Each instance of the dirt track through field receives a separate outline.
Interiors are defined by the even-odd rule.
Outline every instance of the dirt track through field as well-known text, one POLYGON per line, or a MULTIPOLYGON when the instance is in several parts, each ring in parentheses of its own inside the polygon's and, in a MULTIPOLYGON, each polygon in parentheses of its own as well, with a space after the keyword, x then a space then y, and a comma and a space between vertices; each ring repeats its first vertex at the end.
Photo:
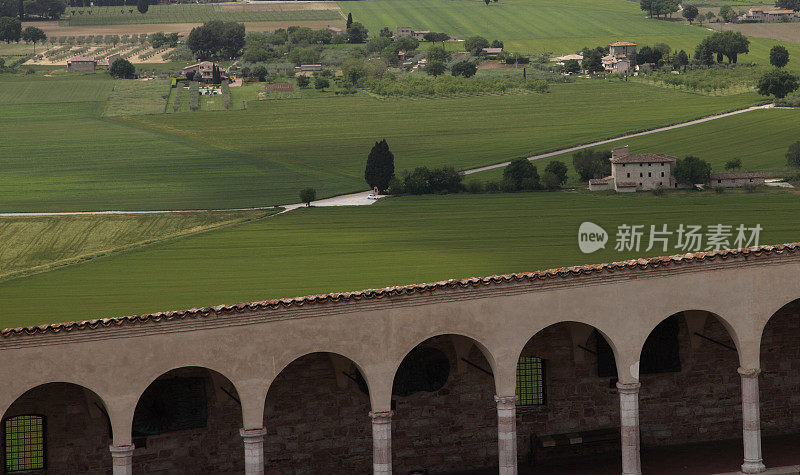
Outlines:
POLYGON ((771 39, 795 43, 800 43, 800 22, 792 23, 747 23, 737 24, 715 23, 710 24, 711 27, 718 30, 730 30, 740 32, 745 35, 751 37, 771 39))

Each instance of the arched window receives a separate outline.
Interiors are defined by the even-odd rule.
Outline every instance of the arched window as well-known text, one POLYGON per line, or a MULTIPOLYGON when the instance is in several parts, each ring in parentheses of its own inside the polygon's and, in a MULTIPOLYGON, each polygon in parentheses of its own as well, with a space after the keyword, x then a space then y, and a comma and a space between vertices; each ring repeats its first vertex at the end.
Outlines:
POLYGON ((5 470, 9 472, 46 469, 46 452, 45 417, 40 415, 19 415, 7 418, 3 422, 3 433, 5 457, 5 470))

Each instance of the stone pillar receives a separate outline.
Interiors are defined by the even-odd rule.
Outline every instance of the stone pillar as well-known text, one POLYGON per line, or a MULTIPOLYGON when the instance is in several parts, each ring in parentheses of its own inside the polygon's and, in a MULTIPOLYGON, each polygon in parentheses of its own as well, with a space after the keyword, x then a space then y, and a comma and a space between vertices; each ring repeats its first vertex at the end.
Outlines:
POLYGON ((518 462, 517 455, 516 411, 516 407, 517 395, 504 397, 500 396, 495 396, 495 400, 497 404, 498 420, 498 441, 499 475, 516 475, 518 462))
POLYGON ((373 470, 374 474, 387 475, 391 475, 392 471, 391 431, 391 419, 394 411, 385 411, 383 412, 370 412, 369 414, 372 420, 373 444, 373 470))
POLYGON ((112 458, 113 475, 133 475, 133 459, 134 445, 124 445, 120 446, 112 445, 109 448, 112 458))
POLYGON ((617 385, 620 401, 621 442, 622 472, 623 475, 641 475, 639 420, 639 415, 638 398, 640 383, 622 383, 618 382, 617 385))
POLYGON ((743 432, 744 461, 741 467, 744 474, 765 472, 766 468, 762 460, 761 444, 760 421, 759 388, 758 377, 761 369, 749 369, 737 368, 741 376, 742 398, 743 432))
POLYGON ((241 428, 240 433, 243 439, 244 449, 245 475, 263 475, 265 470, 264 459, 264 437, 266 433, 266 428, 254 429, 247 429, 241 428))

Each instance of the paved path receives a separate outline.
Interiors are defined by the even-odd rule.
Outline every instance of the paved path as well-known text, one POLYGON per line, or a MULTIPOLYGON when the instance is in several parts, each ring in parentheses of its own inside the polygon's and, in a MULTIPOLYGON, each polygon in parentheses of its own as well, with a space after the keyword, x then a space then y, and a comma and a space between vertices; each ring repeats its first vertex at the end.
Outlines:
MULTIPOLYGON (((102 215, 131 215, 154 214, 200 213, 205 212, 227 212, 268 210, 274 208, 270 206, 268 207, 234 208, 230 209, 205 209, 171 210, 129 211, 118 211, 114 210, 102 211, 53 212, 34 212, 0 213, 0 217, 16 217, 57 216, 79 216, 102 215)), ((372 194, 371 190, 356 193, 341 195, 317 201, 312 202, 312 205, 317 207, 338 206, 352 206, 369 205, 374 203, 378 200, 368 199, 368 195, 372 194)), ((287 211, 305 206, 305 203, 296 203, 281 206, 287 211)))
MULTIPOLYGON (((772 108, 772 104, 757 106, 726 113, 714 115, 699 119, 641 132, 621 136, 554 151, 527 157, 531 161, 550 157, 617 141, 635 137, 647 135, 694 125, 751 111, 763 109, 772 108)), ((465 170, 463 174, 467 175, 480 172, 505 167, 511 162, 509 161, 501 163, 465 170)))
MULTIPOLYGON (((528 157, 531 161, 613 142, 629 138, 652 134, 664 131, 676 129, 735 115, 755 110, 773 108, 772 104, 756 106, 694 120, 673 125, 603 140, 528 157)), ((138 211, 113 211, 41 212, 0 213, 0 217, 49 216, 115 215, 161 214, 180 213, 253 211, 272 209, 272 207, 263 207, 220 209, 166 210, 138 211)), ((334 206, 357 206, 370 205, 376 202, 377 200, 367 198, 371 191, 356 192, 312 202, 313 206, 319 207, 334 206)), ((466 175, 507 166, 511 161, 491 165, 463 171, 466 175)), ((287 212, 304 206, 303 202, 283 205, 282 206, 287 212)))

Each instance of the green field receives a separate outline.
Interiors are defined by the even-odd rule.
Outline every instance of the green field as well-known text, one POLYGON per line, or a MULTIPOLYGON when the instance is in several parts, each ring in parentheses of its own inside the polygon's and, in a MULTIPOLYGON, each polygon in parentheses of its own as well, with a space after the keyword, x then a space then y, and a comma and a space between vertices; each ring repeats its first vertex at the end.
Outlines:
MULTIPOLYGON (((520 156, 676 122, 744 106, 759 100, 752 94, 718 97, 707 97, 638 84, 597 80, 554 85, 548 94, 504 95, 422 100, 379 100, 363 95, 345 97, 329 95, 314 99, 251 101, 246 110, 106 117, 102 115, 147 105, 108 99, 115 97, 132 97, 104 74, 77 76, 55 74, 51 77, 36 75, 0 75, 0 127, 5 133, 0 145, 0 211, 52 211, 229 208, 295 203, 299 189, 312 185, 322 197, 364 189, 363 172, 365 157, 375 140, 386 137, 395 154, 397 171, 422 165, 468 167, 495 163, 520 156)), ((159 95, 165 93, 157 83, 137 81, 124 86, 145 88, 156 95, 152 108, 159 107, 159 95)))
MULTIPOLYGON (((684 49, 691 54, 698 43, 711 32, 704 27, 692 26, 686 23, 648 19, 637 2, 621 0, 571 0, 567 2, 556 0, 501 0, 488 6, 478 0, 371 0, 358 2, 338 2, 344 13, 352 12, 354 20, 364 23, 371 32, 379 31, 384 25, 393 30, 398 26, 410 26, 415 29, 445 32, 463 39, 474 35, 503 40, 506 50, 530 53, 573 53, 586 46, 592 47, 618 41, 630 41, 642 45, 666 43, 676 50, 684 49)), ((752 38, 751 53, 740 57, 740 61, 768 64, 769 50, 776 42, 771 40, 752 38)), ((800 44, 786 44, 794 58, 800 57, 800 44)), ((789 66, 800 70, 800 61, 789 66)))
POLYGON ((257 6, 226 4, 180 4, 178 5, 151 5, 145 14, 140 14, 134 6, 122 7, 68 7, 64 18, 59 22, 62 26, 141 24, 201 23, 214 20, 245 22, 325 20, 342 20, 341 16, 337 10, 289 10, 285 11, 253 8, 257 6))
MULTIPOLYGON (((436 196, 388 199, 367 207, 302 209, 283 215, 161 244, 95 261, 0 284, 0 327, 186 308, 335 291, 352 290, 480 275, 526 271, 666 253, 661 249, 646 251, 647 239, 639 252, 615 252, 614 247, 616 227, 621 224, 668 224, 672 230, 679 224, 762 225, 761 244, 797 241, 800 227, 796 193, 762 191, 755 193, 674 192, 658 198, 650 194, 537 193, 436 196), (577 246, 578 224, 588 220, 603 226, 611 234, 607 248, 590 255, 581 254, 577 246)), ((666 254, 682 253, 671 248, 666 254)))
POLYGON ((116 81, 104 109, 103 115, 109 117, 127 115, 163 113, 165 109, 165 103, 170 90, 170 81, 154 79, 147 81, 116 81))
MULTIPOLYGON (((711 121, 688 127, 618 141, 591 148, 599 150, 609 150, 616 146, 629 145, 633 153, 642 152, 663 153, 679 157, 693 155, 710 162, 713 172, 724 172, 724 163, 733 158, 742 159, 744 170, 765 172, 768 176, 784 177, 797 172, 788 170, 785 156, 788 146, 800 139, 800 110, 782 109, 771 109, 754 111, 711 121)), ((540 173, 551 160, 560 160, 569 167, 569 185, 585 187, 586 183, 579 183, 572 165, 572 152, 534 161, 540 173)), ((464 181, 502 180, 503 168, 470 174, 464 181)))
POLYGON ((32 272, 48 270, 55 266, 68 264, 114 253, 132 246, 136 247, 233 223, 265 216, 272 211, 243 211, 239 212, 180 213, 124 215, 42 216, 0 217, 0 273, 2 280, 32 272))

